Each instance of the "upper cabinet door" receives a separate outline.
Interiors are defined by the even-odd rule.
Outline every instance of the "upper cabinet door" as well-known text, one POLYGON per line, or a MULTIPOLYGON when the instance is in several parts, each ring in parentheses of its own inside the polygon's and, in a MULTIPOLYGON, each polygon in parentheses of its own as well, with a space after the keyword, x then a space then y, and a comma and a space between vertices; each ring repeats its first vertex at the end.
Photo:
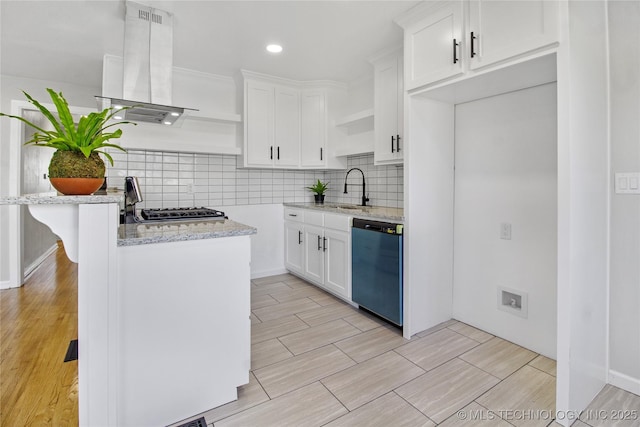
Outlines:
POLYGON ((326 162, 326 138, 327 124, 326 101, 325 92, 320 90, 310 90, 302 92, 301 107, 301 136, 300 140, 301 150, 301 167, 325 166, 326 162))
POLYGON ((374 80, 374 102, 375 112, 374 116, 375 134, 375 146, 374 159, 376 164, 387 163, 401 163, 404 151, 402 145, 403 113, 403 93, 402 56, 395 55, 375 63, 374 80))
POLYGON ((285 87, 275 87, 275 130, 274 151, 273 155, 274 159, 274 164, 281 167, 296 167, 299 165, 300 117, 300 110, 299 93, 297 90, 285 87))
POLYGON ((506 1, 488 0, 470 0, 469 7, 468 51, 469 65, 471 69, 477 69, 553 43, 558 40, 558 2, 547 0, 510 0, 506 1))
POLYGON ((406 67, 404 81, 407 91, 445 78, 454 76, 463 72, 461 57, 463 44, 462 39, 463 35, 462 28, 462 1, 453 1, 436 10, 423 19, 405 28, 405 51, 406 67))
POLYGON ((274 89, 273 85, 264 84, 259 82, 247 81, 246 115, 245 119, 246 123, 245 149, 247 158, 246 161, 248 166, 273 166, 274 136, 274 89))

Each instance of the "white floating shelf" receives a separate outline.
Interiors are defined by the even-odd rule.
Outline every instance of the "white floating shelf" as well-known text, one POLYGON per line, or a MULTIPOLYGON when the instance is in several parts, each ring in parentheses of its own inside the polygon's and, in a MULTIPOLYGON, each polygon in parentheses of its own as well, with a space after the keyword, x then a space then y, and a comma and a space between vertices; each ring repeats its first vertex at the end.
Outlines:
POLYGON ((373 122, 374 113, 374 109, 366 109, 346 116, 341 119, 336 121, 335 126, 338 127, 347 127, 364 123, 368 121, 373 122))
POLYGON ((215 113, 214 115, 204 114, 198 111, 196 112, 190 112, 184 116, 185 120, 211 121, 216 122, 231 122, 238 123, 242 121, 242 118, 240 114, 228 113, 215 113))
POLYGON ((337 149, 335 152, 335 156, 338 157, 366 154, 372 154, 374 151, 373 147, 347 147, 345 148, 337 149))

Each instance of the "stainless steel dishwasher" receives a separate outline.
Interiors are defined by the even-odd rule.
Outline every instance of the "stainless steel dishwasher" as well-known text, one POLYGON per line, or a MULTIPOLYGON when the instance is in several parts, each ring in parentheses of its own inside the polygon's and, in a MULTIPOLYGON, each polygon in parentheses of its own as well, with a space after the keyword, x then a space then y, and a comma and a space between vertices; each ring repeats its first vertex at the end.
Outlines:
POLYGON ((354 218, 352 230, 352 300, 359 305, 398 326, 402 326, 403 298, 403 225, 363 219, 354 218))

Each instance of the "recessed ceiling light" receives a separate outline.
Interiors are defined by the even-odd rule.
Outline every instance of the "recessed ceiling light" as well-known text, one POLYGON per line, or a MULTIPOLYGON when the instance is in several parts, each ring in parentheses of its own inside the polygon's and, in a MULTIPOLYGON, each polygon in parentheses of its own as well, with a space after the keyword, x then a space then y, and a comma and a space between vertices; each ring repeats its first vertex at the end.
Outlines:
POLYGON ((164 121, 164 124, 166 125, 170 125, 173 123, 169 121, 164 121))
POLYGON ((178 117, 180 114, 176 112, 171 112, 171 116, 176 117, 178 117))
POLYGON ((267 45, 266 50, 269 52, 274 53, 278 53, 282 52, 283 49, 281 45, 273 44, 269 44, 271 45, 267 45))
POLYGON ((123 117, 121 116, 117 115, 113 117, 115 118, 114 119, 118 120, 122 120, 123 117))

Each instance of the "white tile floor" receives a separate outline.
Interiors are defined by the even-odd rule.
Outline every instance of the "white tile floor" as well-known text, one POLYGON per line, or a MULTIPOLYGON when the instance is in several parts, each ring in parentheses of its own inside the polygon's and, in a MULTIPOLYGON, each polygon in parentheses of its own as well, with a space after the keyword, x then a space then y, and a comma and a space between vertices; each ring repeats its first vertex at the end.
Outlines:
MULTIPOLYGON (((249 384, 240 388, 238 400, 194 417, 204 416, 208 425, 221 426, 541 426, 554 425, 555 399, 555 361, 465 324, 452 320, 415 336, 409 341, 403 338, 399 330, 350 306, 317 288, 291 275, 280 275, 252 281, 252 370, 249 384)), ((640 426, 640 397, 608 385, 594 400, 577 426, 640 426), (604 420, 598 414, 619 412, 628 414, 626 421, 604 420)))

